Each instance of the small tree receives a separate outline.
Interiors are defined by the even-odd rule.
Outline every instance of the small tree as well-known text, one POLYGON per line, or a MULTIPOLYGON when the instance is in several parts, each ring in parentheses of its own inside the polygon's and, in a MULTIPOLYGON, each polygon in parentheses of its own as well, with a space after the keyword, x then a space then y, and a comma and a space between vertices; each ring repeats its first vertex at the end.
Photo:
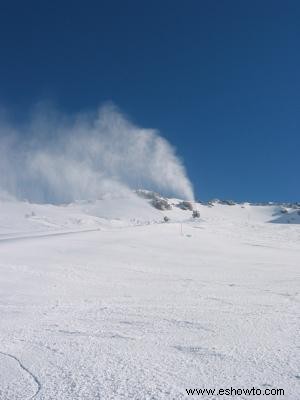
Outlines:
POLYGON ((200 212, 197 210, 193 210, 192 216, 194 217, 192 218, 200 218, 200 212))

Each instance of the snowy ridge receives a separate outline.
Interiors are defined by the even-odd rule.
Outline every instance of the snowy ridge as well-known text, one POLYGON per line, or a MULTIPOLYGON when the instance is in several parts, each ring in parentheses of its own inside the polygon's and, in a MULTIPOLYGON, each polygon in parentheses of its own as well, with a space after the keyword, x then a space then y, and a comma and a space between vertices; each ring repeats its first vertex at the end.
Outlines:
POLYGON ((34 233, 49 233, 59 231, 63 232, 92 229, 106 229, 116 227, 161 223, 166 215, 171 222, 187 221, 191 219, 193 210, 199 210, 202 219, 208 220, 217 218, 221 220, 246 221, 300 224, 300 207, 298 203, 292 204, 268 204, 260 205, 248 203, 236 203, 217 200, 206 203, 188 202, 177 199, 167 199, 153 192, 139 190, 136 197, 134 194, 120 197, 108 196, 96 201, 82 201, 65 205, 35 204, 5 198, 0 199, 0 238, 12 237, 16 235, 24 235, 34 233))

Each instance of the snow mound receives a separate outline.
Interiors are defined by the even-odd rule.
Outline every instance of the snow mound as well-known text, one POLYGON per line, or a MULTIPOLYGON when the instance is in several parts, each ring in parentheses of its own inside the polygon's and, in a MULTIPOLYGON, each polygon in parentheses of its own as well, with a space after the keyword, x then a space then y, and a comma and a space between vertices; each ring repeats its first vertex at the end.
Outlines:
POLYGON ((300 224, 300 209, 296 210, 292 208, 280 208, 274 215, 275 217, 271 222, 275 223, 286 224, 300 224))

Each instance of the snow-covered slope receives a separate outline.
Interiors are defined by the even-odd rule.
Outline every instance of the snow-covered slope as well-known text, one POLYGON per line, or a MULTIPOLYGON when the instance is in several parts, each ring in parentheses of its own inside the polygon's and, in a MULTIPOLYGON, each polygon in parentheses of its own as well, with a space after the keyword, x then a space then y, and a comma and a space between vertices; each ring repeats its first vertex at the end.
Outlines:
MULTIPOLYGON (((246 204, 227 205, 216 203, 212 206, 193 203, 193 208, 200 211, 201 218, 192 218, 192 211, 180 209, 181 200, 167 199, 172 209, 159 210, 151 206, 151 196, 143 198, 131 195, 121 198, 108 197, 93 203, 83 202, 63 206, 39 205, 2 199, 0 206, 0 400, 54 400, 183 399, 188 398, 227 399, 231 396, 187 395, 186 389, 199 388, 236 388, 284 389, 286 395, 267 397, 297 400, 300 392, 299 363, 299 300, 300 230, 298 209, 279 205, 257 206, 246 204), (165 215, 170 219, 168 223, 163 222, 165 215)), ((234 399, 261 398, 256 396, 237 395, 234 399)))
POLYGON ((0 234, 2 237, 25 236, 25 235, 75 231, 90 229, 99 229, 107 227, 135 225, 151 222, 159 222, 162 218, 161 213, 150 205, 147 201, 143 200, 136 196, 130 194, 126 197, 109 197, 93 202, 84 201, 60 206, 48 204, 33 204, 26 202, 22 202, 15 200, 4 200, 0 201, 0 234))
MULTIPOLYGON (((49 204, 32 204, 28 202, 22 202, 12 199, 0 199, 0 236, 5 237, 11 237, 15 235, 29 235, 33 233, 48 233, 60 231, 70 231, 88 229, 98 229, 110 227, 118 227, 132 225, 139 225, 162 222, 165 215, 169 218, 171 222, 191 220, 192 214, 190 210, 183 210, 180 206, 182 201, 178 199, 163 199, 170 205, 170 209, 159 210, 152 205, 153 198, 162 199, 158 195, 147 192, 152 194, 145 198, 130 194, 120 197, 113 197, 109 196, 94 202, 84 201, 60 206, 49 204)), ((296 209, 279 205, 272 205, 258 206, 247 203, 242 204, 228 205, 213 202, 213 206, 199 203, 190 203, 192 208, 199 210, 203 220, 212 221, 239 223, 263 223, 267 222, 296 224, 300 223, 300 207, 296 209)))

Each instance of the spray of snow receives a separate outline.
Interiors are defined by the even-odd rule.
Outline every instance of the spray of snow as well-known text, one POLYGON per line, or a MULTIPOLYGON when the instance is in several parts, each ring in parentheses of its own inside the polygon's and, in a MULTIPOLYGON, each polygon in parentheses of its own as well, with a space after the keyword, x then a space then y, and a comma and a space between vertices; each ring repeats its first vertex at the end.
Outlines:
POLYGON ((2 117, 0 121, 0 191, 5 191, 19 198, 25 198, 31 201, 59 203, 83 199, 96 199, 108 194, 117 195, 128 193, 131 189, 144 188, 158 191, 166 195, 193 200, 193 189, 185 170, 174 149, 156 130, 139 128, 131 122, 114 105, 105 105, 99 109, 97 113, 80 113, 70 117, 44 107, 33 113, 29 122, 15 124, 2 117))

